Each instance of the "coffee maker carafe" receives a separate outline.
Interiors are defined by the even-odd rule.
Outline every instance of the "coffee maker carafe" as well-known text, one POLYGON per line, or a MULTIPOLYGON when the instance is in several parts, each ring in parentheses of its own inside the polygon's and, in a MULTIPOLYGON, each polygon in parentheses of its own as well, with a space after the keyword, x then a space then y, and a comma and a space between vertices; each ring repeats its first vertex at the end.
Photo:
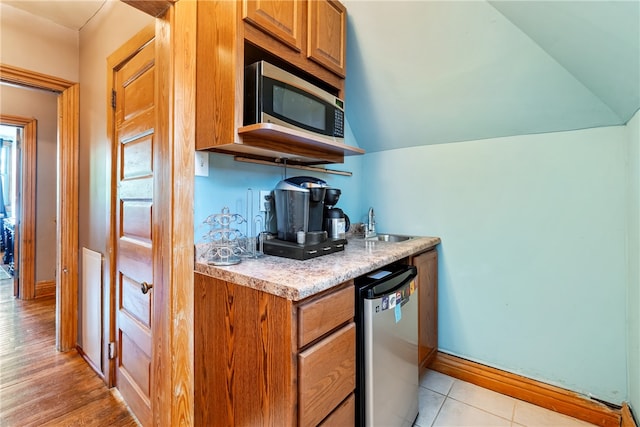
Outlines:
POLYGON ((327 233, 329 238, 334 239, 345 239, 350 223, 348 216, 339 208, 334 207, 336 204, 341 194, 341 190, 336 188, 327 188, 325 192, 324 205, 324 229, 327 233))
POLYGON ((326 182, 317 178, 301 176, 286 179, 279 182, 274 189, 277 229, 278 239, 294 242, 298 241, 298 232, 310 233, 323 231, 323 212, 326 182))

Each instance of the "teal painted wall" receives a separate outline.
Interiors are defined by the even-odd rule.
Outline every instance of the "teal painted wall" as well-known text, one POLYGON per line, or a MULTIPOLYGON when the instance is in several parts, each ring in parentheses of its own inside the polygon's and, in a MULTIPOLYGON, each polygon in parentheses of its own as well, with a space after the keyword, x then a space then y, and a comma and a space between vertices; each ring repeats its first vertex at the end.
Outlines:
POLYGON ((439 335, 441 350, 502 369, 617 403, 627 399, 626 305, 627 285, 627 184, 627 135, 624 126, 578 131, 524 136, 425 146, 365 154, 362 172, 370 190, 364 192, 363 204, 376 207, 379 228, 393 232, 440 236, 439 335))
MULTIPOLYGON (((247 202, 247 191, 250 187, 253 191, 254 209, 254 218, 258 213, 258 202, 259 190, 272 190, 279 181, 283 179, 284 168, 237 162, 229 155, 209 153, 209 177, 195 177, 194 192, 194 205, 195 243, 203 242, 203 236, 209 229, 202 223, 209 215, 219 213, 223 207, 228 207, 232 213, 238 213, 245 217, 247 202)), ((360 207, 360 202, 362 195, 362 189, 360 184, 362 156, 346 157, 343 164, 328 165, 328 168, 352 172, 353 176, 343 176, 292 169, 287 169, 287 177, 303 175, 316 177, 325 180, 329 186, 340 188, 342 192, 341 197, 337 205, 349 216, 352 221, 359 221, 363 214, 360 207)), ((346 136, 346 142, 350 145, 356 145, 347 123, 346 136)))
MULTIPOLYGON (((617 127, 426 146, 367 154, 361 157, 345 158, 345 164, 330 167, 354 172, 352 177, 311 173, 344 191, 339 204, 355 222, 363 219, 369 206, 374 206, 379 231, 440 236, 440 346, 443 351, 616 403, 629 400, 633 408, 640 408, 637 377, 639 366, 637 347, 640 335, 637 312, 640 301, 637 280, 633 286, 632 270, 637 272, 637 239, 634 253, 627 241, 634 213, 637 222, 638 200, 631 201, 638 182, 638 114, 628 128, 617 127)), ((211 153, 209 177, 195 177, 195 241, 200 242, 207 228, 201 222, 210 214, 219 212, 224 207, 245 214, 247 188, 254 188, 257 214, 257 190, 272 189, 283 176, 280 168, 235 162, 231 156, 211 153)), ((357 145, 352 134, 348 132, 347 143, 357 145)), ((288 177, 308 173, 289 170, 288 177)))
POLYGON ((629 264, 628 317, 628 386, 629 402, 636 415, 640 414, 640 112, 627 124, 629 149, 629 264))

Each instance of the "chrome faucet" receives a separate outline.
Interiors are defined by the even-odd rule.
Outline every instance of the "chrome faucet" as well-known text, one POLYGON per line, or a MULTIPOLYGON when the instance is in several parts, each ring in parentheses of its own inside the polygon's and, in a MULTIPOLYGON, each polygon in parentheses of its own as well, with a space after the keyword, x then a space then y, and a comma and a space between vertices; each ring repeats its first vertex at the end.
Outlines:
POLYGON ((365 231, 365 238, 373 237, 376 236, 375 221, 375 217, 374 210, 371 206, 368 212, 368 220, 365 231))

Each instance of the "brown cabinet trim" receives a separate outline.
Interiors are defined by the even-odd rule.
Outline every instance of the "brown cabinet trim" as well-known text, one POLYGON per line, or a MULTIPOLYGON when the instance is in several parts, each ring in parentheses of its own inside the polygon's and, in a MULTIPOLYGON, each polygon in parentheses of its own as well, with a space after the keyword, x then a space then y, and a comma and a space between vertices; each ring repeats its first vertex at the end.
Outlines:
POLYGON ((622 406, 621 415, 622 419, 621 423, 621 427, 638 427, 638 426, 634 418, 630 408, 628 404, 625 401, 622 406))

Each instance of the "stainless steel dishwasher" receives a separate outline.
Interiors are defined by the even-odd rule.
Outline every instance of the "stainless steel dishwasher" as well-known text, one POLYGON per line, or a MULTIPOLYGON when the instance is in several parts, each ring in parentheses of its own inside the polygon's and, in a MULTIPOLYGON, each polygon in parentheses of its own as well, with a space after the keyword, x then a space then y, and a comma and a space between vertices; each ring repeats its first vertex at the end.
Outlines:
POLYGON ((418 414, 419 369, 418 364, 418 288, 414 279, 417 274, 416 267, 396 264, 386 267, 356 279, 356 335, 357 339, 356 352, 356 425, 385 427, 398 426, 412 426, 418 414))

